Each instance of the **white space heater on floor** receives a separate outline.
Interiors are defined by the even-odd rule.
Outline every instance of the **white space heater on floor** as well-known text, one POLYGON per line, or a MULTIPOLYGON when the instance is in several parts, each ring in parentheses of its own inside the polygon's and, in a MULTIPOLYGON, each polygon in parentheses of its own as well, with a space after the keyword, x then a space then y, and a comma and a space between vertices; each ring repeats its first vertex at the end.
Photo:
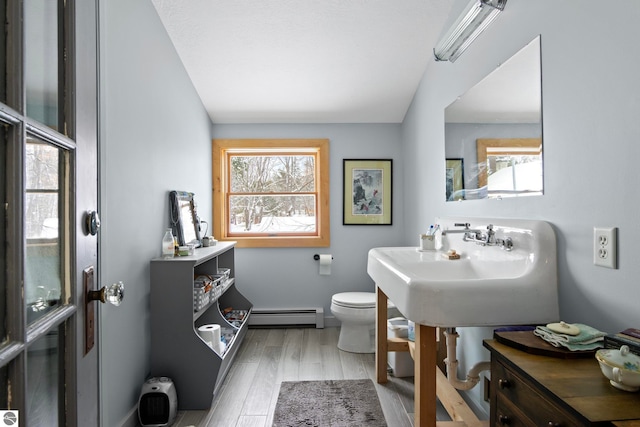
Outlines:
POLYGON ((271 309, 253 309, 249 318, 249 326, 274 327, 279 327, 290 326, 324 328, 324 311, 321 306, 316 308, 271 309))
POLYGON ((175 420, 177 413, 177 398, 176 389, 172 380, 167 377, 155 377, 149 379, 143 384, 138 404, 138 415, 140 423, 142 427, 164 427, 171 426, 175 420))

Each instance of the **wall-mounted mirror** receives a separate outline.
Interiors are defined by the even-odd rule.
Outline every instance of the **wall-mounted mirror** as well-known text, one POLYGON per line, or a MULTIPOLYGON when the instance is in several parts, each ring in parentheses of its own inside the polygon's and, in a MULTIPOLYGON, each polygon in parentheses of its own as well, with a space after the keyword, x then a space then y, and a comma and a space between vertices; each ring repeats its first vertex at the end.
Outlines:
POLYGON ((445 109, 446 201, 452 201, 537 195, 542 195, 543 188, 540 37, 538 36, 495 70, 445 109))

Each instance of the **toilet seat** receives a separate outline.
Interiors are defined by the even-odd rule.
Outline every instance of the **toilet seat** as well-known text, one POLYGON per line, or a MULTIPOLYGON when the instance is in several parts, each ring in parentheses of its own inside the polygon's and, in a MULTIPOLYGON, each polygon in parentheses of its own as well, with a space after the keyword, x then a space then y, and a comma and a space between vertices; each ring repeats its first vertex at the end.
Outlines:
POLYGON ((376 303, 375 293, 365 292, 346 292, 342 293, 339 293, 332 296, 332 304, 345 308, 362 309, 375 309, 376 303))

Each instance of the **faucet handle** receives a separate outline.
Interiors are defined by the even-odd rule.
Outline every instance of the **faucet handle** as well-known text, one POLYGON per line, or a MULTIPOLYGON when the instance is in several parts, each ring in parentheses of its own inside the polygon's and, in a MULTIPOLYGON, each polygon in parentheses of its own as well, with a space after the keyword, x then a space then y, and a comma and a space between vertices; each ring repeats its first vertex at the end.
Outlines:
POLYGON ((470 223, 454 223, 454 226, 459 227, 465 227, 465 229, 469 229, 470 227, 470 223))

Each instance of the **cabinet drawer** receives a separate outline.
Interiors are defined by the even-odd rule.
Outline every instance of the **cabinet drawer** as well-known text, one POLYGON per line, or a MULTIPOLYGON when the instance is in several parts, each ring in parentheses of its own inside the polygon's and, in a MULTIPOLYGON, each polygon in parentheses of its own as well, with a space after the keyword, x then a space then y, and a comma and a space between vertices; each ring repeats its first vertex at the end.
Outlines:
POLYGON ((503 427, 507 426, 512 427, 537 427, 532 421, 527 418, 525 414, 524 414, 509 401, 498 394, 498 398, 496 404, 496 411, 494 423, 494 427, 503 427))
MULTIPOLYGON (((531 387, 529 383, 499 362, 492 363, 492 380, 495 381, 497 403, 499 404, 502 400, 508 400, 532 421, 533 425, 538 426, 563 427, 572 427, 588 425, 578 420, 554 404, 546 397, 538 391, 531 387)), ((502 406, 505 411, 508 410, 503 402, 502 406)), ((498 417, 496 415, 496 425, 500 425, 498 422, 498 417)), ((506 424, 509 425, 521 425, 519 424, 506 424)))

